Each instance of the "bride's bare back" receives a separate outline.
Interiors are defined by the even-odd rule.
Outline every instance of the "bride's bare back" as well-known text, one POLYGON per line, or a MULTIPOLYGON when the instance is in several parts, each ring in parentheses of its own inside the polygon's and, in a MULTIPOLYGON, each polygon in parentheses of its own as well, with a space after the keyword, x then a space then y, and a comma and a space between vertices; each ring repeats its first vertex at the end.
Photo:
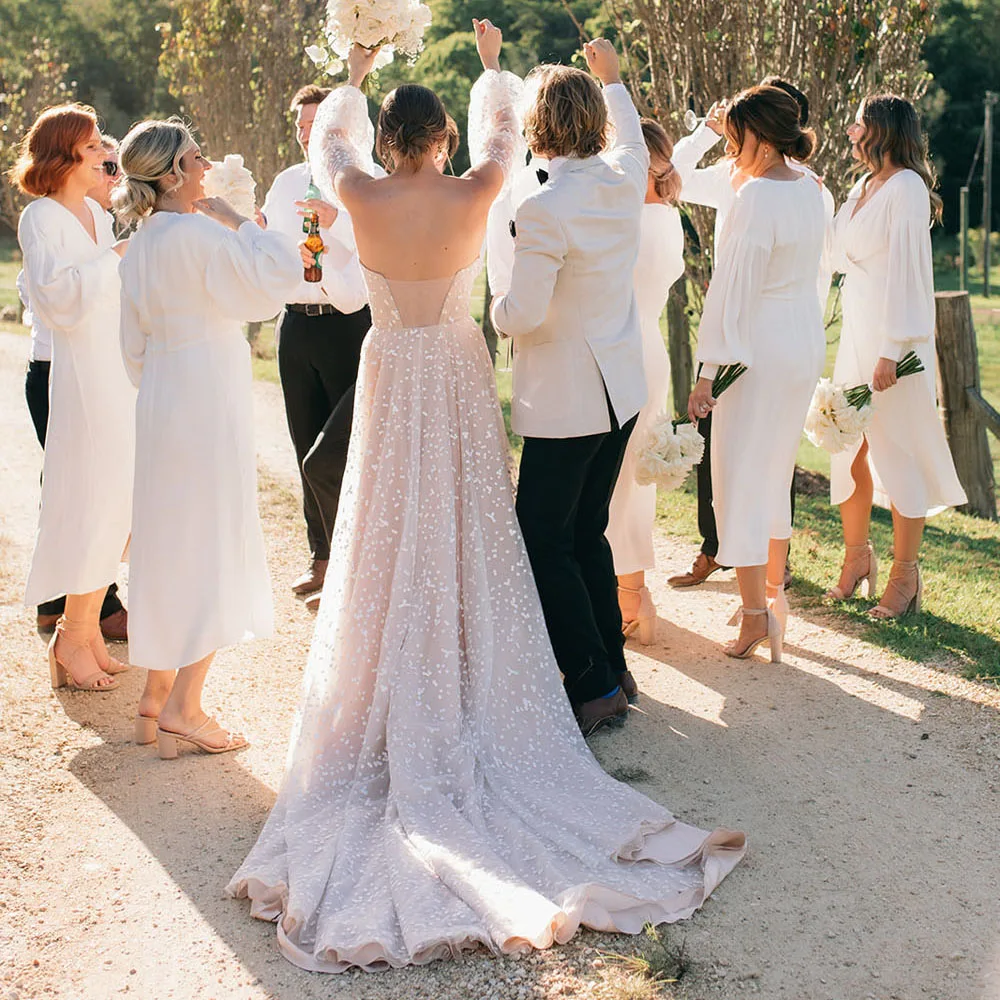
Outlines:
POLYGON ((450 277, 478 256, 483 242, 489 209, 503 182, 502 171, 495 163, 487 162, 459 177, 441 175, 435 165, 432 153, 417 170, 397 173, 381 179, 372 179, 353 171, 342 176, 337 190, 351 216, 360 259, 367 268, 391 279, 413 281, 450 277))

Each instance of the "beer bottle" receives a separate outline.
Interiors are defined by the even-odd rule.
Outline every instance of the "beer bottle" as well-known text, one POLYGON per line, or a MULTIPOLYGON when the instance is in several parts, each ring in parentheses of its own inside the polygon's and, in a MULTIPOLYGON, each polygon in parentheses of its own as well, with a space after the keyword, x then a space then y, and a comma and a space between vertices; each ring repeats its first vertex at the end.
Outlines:
MULTIPOLYGON (((310 213, 303 217, 302 229, 307 234, 306 247, 313 255, 314 265, 304 268, 304 278, 306 282, 317 283, 322 280, 322 254, 325 249, 319 230, 319 219, 317 213, 310 213)), ((310 175, 308 187, 305 196, 305 200, 319 200, 323 197, 310 175)))
POLYGON ((322 282, 322 253, 326 249, 319 231, 319 218, 317 213, 311 213, 305 217, 308 224, 308 233, 305 243, 307 250, 312 254, 313 264, 304 268, 304 281, 312 283, 322 282))

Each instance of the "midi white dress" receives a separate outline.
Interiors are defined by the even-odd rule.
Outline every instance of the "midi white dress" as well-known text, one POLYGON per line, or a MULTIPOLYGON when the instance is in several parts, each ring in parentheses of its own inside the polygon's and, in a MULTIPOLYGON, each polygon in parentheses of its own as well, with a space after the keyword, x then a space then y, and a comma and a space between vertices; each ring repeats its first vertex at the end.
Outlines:
POLYGON ((724 227, 698 333, 698 361, 704 363, 703 376, 712 378, 717 366, 734 363, 746 364, 750 369, 719 398, 713 413, 711 464, 715 513, 720 539, 718 562, 733 567, 765 565, 770 540, 791 537, 790 489, 797 450, 810 402, 824 365, 825 343, 817 286, 826 230, 822 192, 813 179, 805 175, 792 182, 755 177, 738 190, 724 227))
MULTIPOLYGON (((233 896, 250 898, 252 915, 277 922, 281 954, 304 969, 327 972, 424 964, 478 946, 509 955, 569 940, 581 925, 638 934, 645 923, 678 920, 693 913, 744 854, 743 834, 695 829, 602 770, 580 734, 560 679, 514 508, 504 427, 486 343, 467 306, 480 265, 476 260, 449 277, 428 281, 395 281, 365 269, 374 323, 362 351, 350 448, 328 572, 282 789, 260 837, 227 889, 233 896)), ((369 148, 366 98, 352 87, 338 88, 318 112, 310 150, 335 164, 354 163, 350 150, 369 148)), ((473 90, 470 118, 495 108, 513 118, 513 101, 504 99, 504 78, 492 72, 473 90)), ((509 171, 511 147, 493 135, 484 147, 509 171)))
POLYGON ((647 402, 641 410, 628 444, 610 506, 606 536, 612 548, 616 575, 622 575, 652 569, 655 564, 653 539, 656 505, 656 485, 638 485, 635 478, 636 467, 646 434, 657 418, 666 413, 670 388, 670 359, 660 328, 660 319, 671 287, 684 271, 684 236, 677 207, 661 203, 648 203, 643 206, 639 254, 634 270, 634 285, 642 335, 643 359, 647 388, 647 402))
POLYGON ((82 594, 104 589, 115 580, 128 543, 132 497, 135 390, 126 374, 119 347, 119 263, 110 216, 94 200, 85 200, 95 220, 96 243, 70 209, 45 196, 27 205, 19 220, 18 237, 23 255, 24 284, 33 311, 52 335, 49 419, 45 450, 38 531, 24 601, 31 607, 65 594, 82 594))
POLYGON ((270 635, 273 615, 271 589, 257 507, 251 355, 240 321, 273 317, 301 278, 302 264, 294 244, 282 234, 265 232, 249 221, 237 233, 202 215, 160 212, 143 221, 122 264, 122 315, 121 348, 129 374, 139 389, 136 416, 137 445, 129 581, 129 637, 131 662, 148 669, 169 670, 192 664, 217 649, 253 637, 270 635))
MULTIPOLYGON (((842 292, 843 324, 833 377, 834 383, 851 386, 870 383, 879 356, 897 361, 913 349, 923 362, 925 372, 900 379, 895 386, 873 395, 875 413, 865 435, 869 446, 868 460, 875 487, 874 502, 885 508, 893 506, 906 518, 920 518, 966 502, 936 407, 935 317, 929 195, 924 181, 912 169, 899 170, 855 213, 865 179, 858 182, 835 218, 833 238, 833 267, 845 275, 842 292)), ((856 487, 850 470, 860 445, 831 457, 831 503, 837 505, 849 499, 856 487)))

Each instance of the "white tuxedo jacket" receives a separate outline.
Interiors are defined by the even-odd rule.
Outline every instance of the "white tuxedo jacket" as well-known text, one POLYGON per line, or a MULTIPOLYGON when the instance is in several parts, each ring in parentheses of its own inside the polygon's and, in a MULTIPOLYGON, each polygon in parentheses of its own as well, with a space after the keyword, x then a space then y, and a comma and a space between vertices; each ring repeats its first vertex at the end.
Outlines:
POLYGON ((591 158, 555 158, 549 166, 549 180, 520 204, 515 215, 515 251, 509 291, 493 301, 492 316, 496 330, 514 339, 512 427, 521 436, 548 438, 578 437, 610 431, 608 397, 620 425, 635 415, 646 401, 641 333, 632 280, 638 249, 649 162, 638 115, 624 86, 616 83, 604 91, 617 142, 611 150, 591 158))

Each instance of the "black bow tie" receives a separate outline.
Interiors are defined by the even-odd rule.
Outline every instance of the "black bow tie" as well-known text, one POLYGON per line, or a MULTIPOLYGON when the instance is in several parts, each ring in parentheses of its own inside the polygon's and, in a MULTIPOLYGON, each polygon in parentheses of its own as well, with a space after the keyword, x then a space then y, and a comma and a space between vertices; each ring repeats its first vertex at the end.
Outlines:
POLYGON ((549 173, 547 170, 539 168, 535 172, 538 179, 540 185, 544 185, 548 181, 549 177, 549 173))

